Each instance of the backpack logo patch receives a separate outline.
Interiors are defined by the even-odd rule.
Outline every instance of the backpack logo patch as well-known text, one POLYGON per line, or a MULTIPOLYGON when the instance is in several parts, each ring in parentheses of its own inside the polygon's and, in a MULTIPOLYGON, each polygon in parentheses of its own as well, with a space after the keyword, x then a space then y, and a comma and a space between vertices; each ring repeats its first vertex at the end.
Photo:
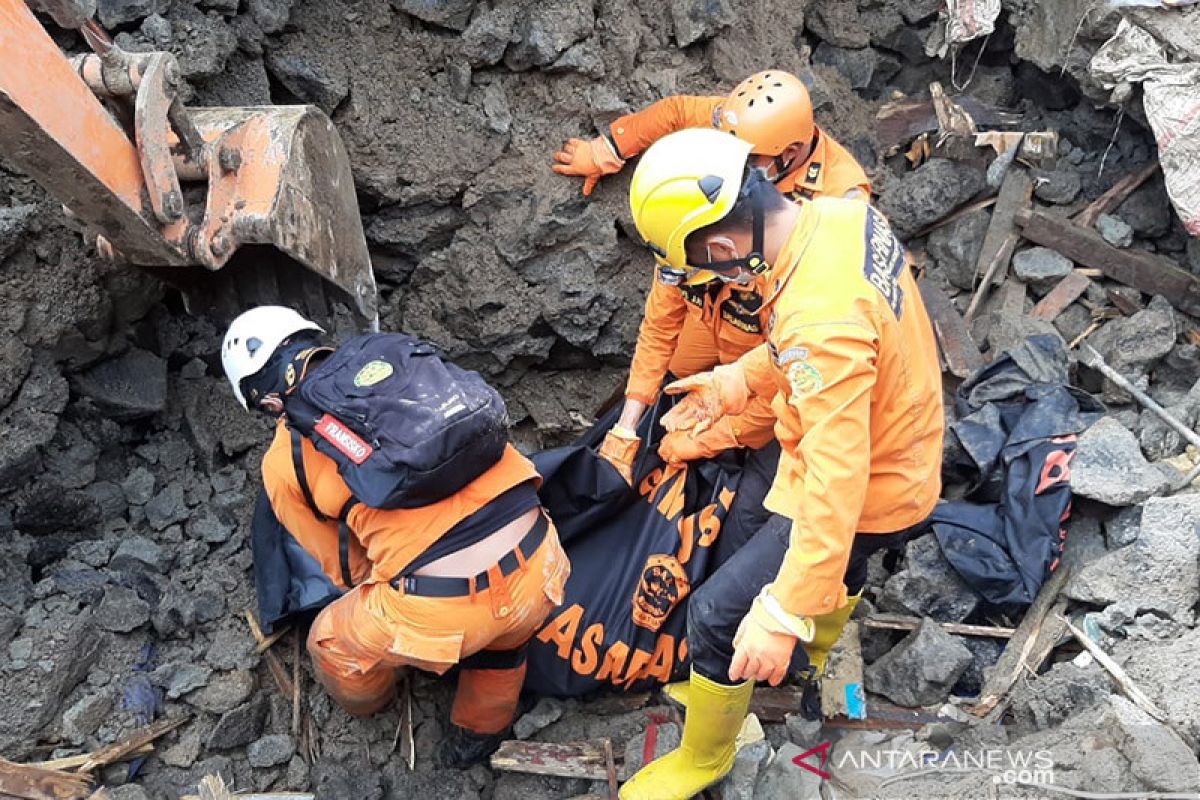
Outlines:
POLYGON ((649 556, 633 598, 632 619, 635 625, 657 632, 671 612, 690 591, 690 584, 685 570, 675 557, 663 553, 649 556))
POLYGON ((372 454, 373 448, 347 427, 339 420, 328 414, 324 414, 318 421, 314 431, 317 435, 321 436, 355 464, 360 465, 372 454))
POLYGON ((363 387, 372 386, 386 379, 394 373, 394 369, 390 363, 382 360, 373 360, 362 367, 356 375, 353 382, 356 387, 363 387))

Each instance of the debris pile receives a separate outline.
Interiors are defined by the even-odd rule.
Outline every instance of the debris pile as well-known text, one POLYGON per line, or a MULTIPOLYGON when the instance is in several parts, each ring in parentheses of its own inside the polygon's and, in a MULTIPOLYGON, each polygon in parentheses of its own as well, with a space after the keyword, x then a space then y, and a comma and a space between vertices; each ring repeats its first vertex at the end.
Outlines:
MULTIPOLYGON (((865 685, 865 720, 839 715, 820 726, 800 718, 798 688, 760 689, 751 708, 758 719, 721 790, 726 798, 815 797, 825 771, 852 795, 981 796, 993 785, 992 772, 918 768, 960 752, 1049 753, 1030 780, 1084 791, 1179 792, 1200 790, 1200 636, 1197 626, 1200 496, 1192 484, 1200 391, 1200 248, 1169 201, 1160 133, 1128 75, 1105 88, 1088 67, 1124 15, 1155 37, 1178 64, 1200 62, 1200 9, 1115 11, 1086 2, 1004 3, 991 37, 955 32, 956 59, 934 57, 947 36, 942 3, 853 0, 813 3, 672 0, 670 4, 495 0, 291 3, 287 0, 137 2, 101 0, 99 18, 127 49, 168 48, 178 56, 195 105, 311 102, 331 113, 348 146, 382 296, 382 326, 435 339, 460 365, 480 370, 505 393, 520 444, 530 450, 569 440, 623 381, 651 274, 645 252, 629 237, 626 176, 607 179, 589 201, 547 167, 554 146, 668 93, 718 93, 768 63, 810 80, 818 118, 871 171, 878 203, 915 254, 951 385, 1034 334, 1052 335, 1072 351, 1071 380, 1108 405, 1105 415, 1080 437, 1070 467, 1074 498, 1062 561, 1026 612, 993 609, 956 572, 931 535, 912 542, 899 560, 877 556, 853 636, 830 661, 847 667, 841 688, 865 685)), ((414 674, 398 703, 367 721, 347 717, 310 679, 299 630, 265 637, 255 624, 248 528, 269 424, 241 412, 220 377, 217 328, 138 273, 90 254, 45 195, 0 162, 0 653, 0 755, 110 787, 114 799, 193 795, 206 775, 242 792, 303 791, 325 800, 418 797, 492 798, 598 796, 678 739, 680 713, 645 695, 537 703, 489 768, 444 772, 432 766, 449 687, 414 674)), ((15 772, 0 761, 0 794, 15 772)))

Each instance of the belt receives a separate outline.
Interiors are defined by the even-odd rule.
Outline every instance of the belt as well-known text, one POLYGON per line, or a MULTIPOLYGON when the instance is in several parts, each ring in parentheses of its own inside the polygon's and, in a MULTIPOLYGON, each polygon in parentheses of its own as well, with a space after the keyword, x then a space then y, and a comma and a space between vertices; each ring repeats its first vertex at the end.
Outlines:
MULTIPOLYGON (((487 590, 490 584, 488 573, 484 571, 477 574, 473 578, 413 575, 400 575, 390 581, 390 585, 397 590, 403 590, 405 594, 432 597, 457 597, 487 590)), ((498 564, 502 575, 507 576, 516 571, 524 561, 530 559, 543 542, 549 529, 549 521, 544 512, 539 512, 537 520, 514 549, 500 558, 498 564), (518 549, 524 559, 519 559, 517 553, 518 549)))

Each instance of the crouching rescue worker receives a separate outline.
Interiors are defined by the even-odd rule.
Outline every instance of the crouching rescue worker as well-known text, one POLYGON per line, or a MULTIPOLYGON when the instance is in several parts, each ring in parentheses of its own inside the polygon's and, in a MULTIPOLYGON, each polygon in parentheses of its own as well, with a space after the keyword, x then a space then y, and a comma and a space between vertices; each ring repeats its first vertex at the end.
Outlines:
POLYGON ((390 703, 398 667, 410 666, 440 674, 461 665, 448 736, 440 744, 439 762, 462 768, 480 761, 495 750, 515 713, 525 673, 525 645, 561 599, 569 567, 553 526, 541 510, 536 490, 540 479, 531 462, 508 443, 503 401, 479 376, 442 362, 430 345, 400 334, 360 335, 335 350, 324 343, 322 329, 288 308, 265 305, 245 312, 232 323, 223 339, 222 362, 235 396, 247 409, 278 417, 274 438, 262 461, 263 484, 277 518, 346 594, 318 613, 307 640, 318 680, 348 713, 368 716, 390 703))
MULTIPOLYGON (((686 128, 716 128, 751 143, 751 163, 765 169, 782 192, 800 199, 824 196, 870 198, 870 186, 865 173, 850 153, 814 123, 812 104, 805 85, 796 76, 776 69, 749 76, 726 97, 672 96, 613 122, 607 132, 590 141, 571 140, 557 156, 556 172, 585 177, 584 194, 589 194, 600 176, 618 171, 624 163, 661 137, 686 128)), ((764 341, 766 282, 762 264, 737 273, 701 270, 687 275, 661 264, 647 299, 620 419, 602 445, 601 453, 628 479, 640 443, 634 432, 647 406, 652 404, 667 373, 681 378, 732 361, 764 341)), ((665 438, 659 454, 670 463, 703 459, 734 447, 760 448, 772 440, 774 419, 768 397, 753 399, 744 413, 723 418, 703 432, 680 431, 665 438)))
POLYGON ((904 250, 882 215, 862 202, 826 198, 798 204, 786 200, 761 171, 746 166, 752 146, 716 132, 687 131, 664 138, 644 155, 631 182, 631 206, 636 227, 662 266, 689 275, 704 269, 736 275, 768 265, 767 341, 734 363, 675 382, 666 391, 689 394, 662 420, 668 430, 702 429, 725 416, 742 412, 753 395, 772 395, 782 456, 765 505, 773 513, 765 525, 694 592, 688 611, 688 644, 693 663, 681 747, 643 768, 620 792, 624 800, 689 798, 722 777, 733 765, 735 737, 744 718, 755 681, 777 684, 789 674, 823 666, 865 583, 868 555, 881 548, 897 547, 921 530, 939 497, 943 426, 939 363, 932 331, 904 250))

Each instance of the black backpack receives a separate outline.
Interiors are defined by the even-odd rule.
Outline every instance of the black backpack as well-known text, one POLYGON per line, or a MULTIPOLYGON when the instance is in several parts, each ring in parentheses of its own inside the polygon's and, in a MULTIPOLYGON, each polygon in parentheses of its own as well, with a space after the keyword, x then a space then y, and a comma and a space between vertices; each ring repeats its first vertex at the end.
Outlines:
POLYGON ((297 475, 308 504, 323 519, 326 513, 314 506, 303 470, 299 434, 307 435, 319 451, 333 459, 354 498, 337 515, 343 519, 355 501, 382 510, 425 506, 451 496, 500 461, 508 441, 508 418, 502 397, 477 374, 443 361, 434 345, 403 334, 368 334, 351 339, 310 372, 286 401, 287 420, 292 432, 297 475))

